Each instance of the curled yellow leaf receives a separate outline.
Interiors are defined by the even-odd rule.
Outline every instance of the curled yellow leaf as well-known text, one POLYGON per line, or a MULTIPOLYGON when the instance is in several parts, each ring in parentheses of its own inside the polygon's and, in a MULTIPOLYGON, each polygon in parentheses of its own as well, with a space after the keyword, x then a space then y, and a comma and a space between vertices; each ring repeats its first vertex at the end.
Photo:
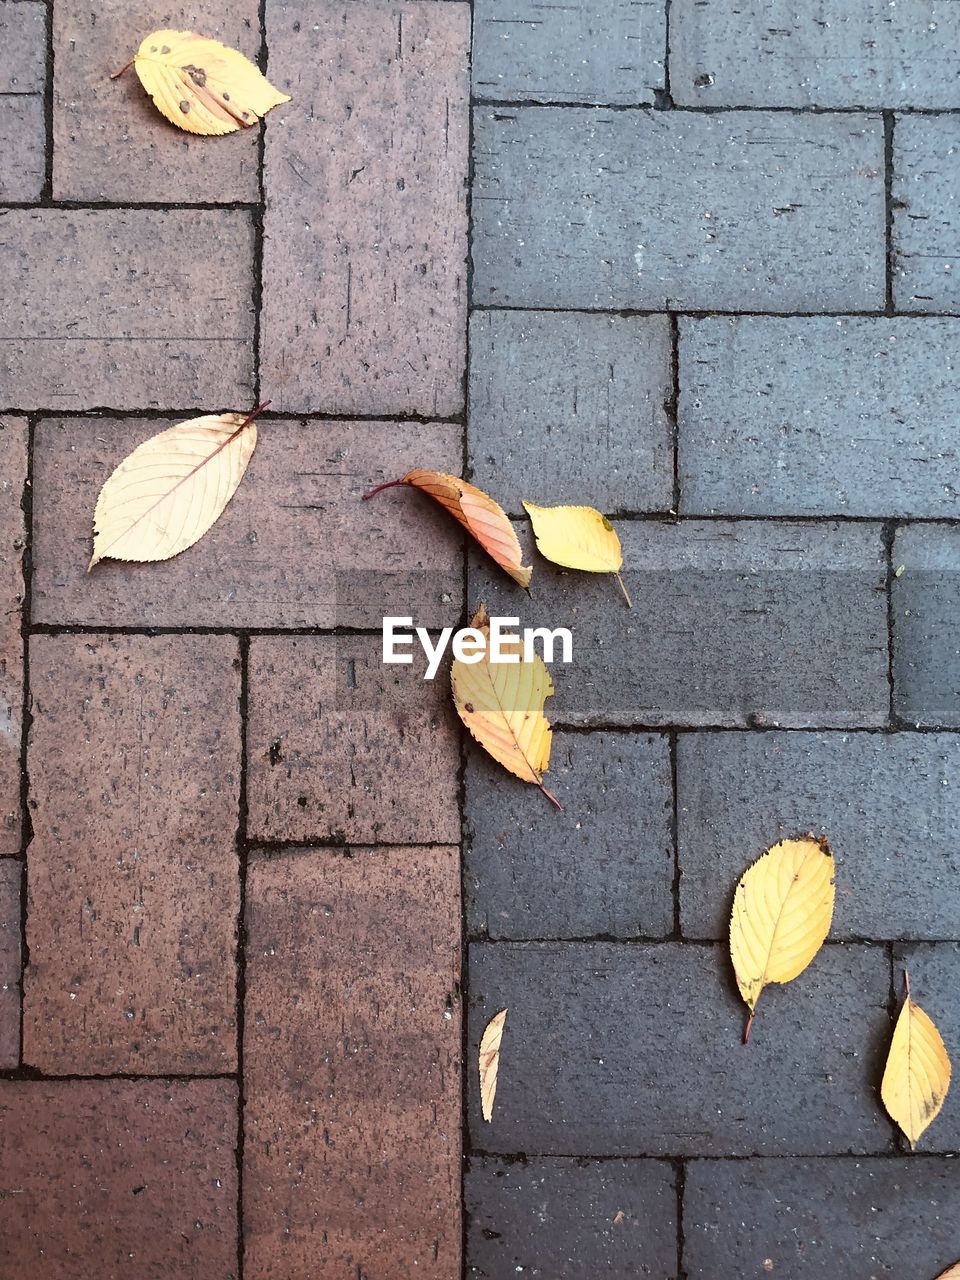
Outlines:
POLYGON ((531 519, 538 549, 544 557, 561 566, 596 573, 610 573, 615 576, 629 607, 631 602, 619 572, 622 566, 622 550, 618 536, 609 520, 596 509, 586 506, 569 506, 542 507, 524 500, 523 505, 531 519))
POLYGON ((505 1008, 492 1017, 486 1026, 482 1036, 479 1051, 479 1069, 482 1115, 485 1122, 491 1122, 497 1085, 501 1043, 504 1026, 508 1010, 505 1008))
POLYGON ((811 963, 827 936, 832 922, 835 893, 834 881, 835 865, 827 842, 810 836, 775 844, 746 871, 737 886, 730 923, 730 950, 739 990, 751 1013, 744 1032, 744 1043, 748 1041, 757 1003, 764 988, 770 983, 787 983, 798 975, 811 963))
POLYGON ((895 1027, 881 1088, 881 1097, 887 1112, 902 1130, 913 1148, 940 1112, 949 1089, 952 1071, 949 1057, 937 1027, 926 1013, 911 998, 909 978, 906 974, 906 997, 895 1027))

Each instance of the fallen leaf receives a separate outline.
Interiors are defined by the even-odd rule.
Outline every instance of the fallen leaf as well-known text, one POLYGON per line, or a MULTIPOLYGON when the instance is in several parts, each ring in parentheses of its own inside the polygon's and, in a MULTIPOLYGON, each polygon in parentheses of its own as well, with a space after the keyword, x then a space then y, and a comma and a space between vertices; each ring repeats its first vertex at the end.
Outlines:
POLYGON ((935 1280, 960 1280, 960 1262, 958 1262, 939 1275, 935 1280))
POLYGON ((429 495, 449 512, 480 544, 495 561, 523 588, 529 585, 533 567, 522 566, 522 551, 514 529, 503 509, 484 492, 460 478, 444 473, 426 470, 412 470, 399 479, 378 485, 363 496, 367 500, 383 490, 400 485, 416 488, 429 495))
POLYGON ((111 78, 117 78, 132 64, 144 89, 164 117, 179 128, 191 133, 209 136, 222 136, 253 125, 273 107, 290 100, 289 96, 279 92, 246 56, 220 42, 189 31, 159 30, 146 37, 132 60, 111 78))
POLYGON ((195 544, 219 518, 242 479, 256 445, 257 429, 253 420, 265 405, 245 417, 236 413, 203 416, 172 426, 140 444, 118 465, 100 490, 94 516, 93 552, 88 571, 104 558, 140 562, 164 561, 195 544))
POLYGON ((767 983, 787 983, 809 966, 826 938, 832 922, 835 892, 834 883, 835 864, 826 841, 809 836, 775 844, 744 873, 736 889, 730 924, 730 948, 739 990, 751 1013, 744 1030, 744 1043, 748 1042, 758 1000, 767 983))
POLYGON ((524 500, 522 504, 530 517, 539 551, 547 559, 561 566, 596 573, 610 573, 615 576, 629 607, 632 603, 619 572, 622 565, 622 551, 618 536, 609 520, 597 510, 588 506, 568 506, 542 507, 524 500))
POLYGON ((481 1039, 479 1051, 479 1069, 482 1115, 485 1122, 491 1122, 497 1085, 502 1034, 508 1010, 505 1008, 493 1016, 487 1024, 481 1039))
POLYGON ((543 784, 543 774, 549 767, 552 731, 543 711, 545 699, 554 692, 551 677, 541 657, 535 653, 530 661, 505 662, 491 662, 489 655, 489 618, 482 603, 470 625, 483 634, 487 646, 480 661, 472 664, 455 659, 452 665, 451 680, 455 706, 462 721, 476 741, 497 761, 521 780, 536 785, 559 810, 562 806, 543 784))
POLYGON ((895 1028, 881 1087, 881 1097, 887 1111, 908 1138, 912 1149, 940 1112, 949 1089, 951 1077, 951 1063, 938 1029, 929 1017, 911 998, 909 976, 905 974, 906 997, 895 1028))

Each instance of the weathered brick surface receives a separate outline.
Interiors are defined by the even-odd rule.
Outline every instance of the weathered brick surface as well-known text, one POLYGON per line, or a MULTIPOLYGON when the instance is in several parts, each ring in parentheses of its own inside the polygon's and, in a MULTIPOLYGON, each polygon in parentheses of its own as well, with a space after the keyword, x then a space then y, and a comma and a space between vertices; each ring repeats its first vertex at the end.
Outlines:
MULTIPOLYGON (((960 1016, 956 996, 960 982, 960 944, 947 942, 936 944, 918 944, 898 946, 894 954, 894 969, 898 998, 904 997, 903 972, 909 972, 913 999, 934 1019, 954 1064, 960 1051, 960 1016)), ((955 1086, 948 1094, 940 1115, 917 1144, 920 1150, 955 1154, 960 1144, 960 1097, 955 1086)))
POLYGON ((672 784, 668 742, 664 737, 618 733, 556 734, 553 739, 548 785, 563 805, 563 813, 556 813, 536 788, 505 779, 501 769, 475 748, 468 754, 465 797, 466 847, 465 890, 468 927, 493 939, 555 938, 609 935, 616 937, 665 936, 673 930, 672 784))
POLYGON ((23 642, 21 636, 21 609, 24 596, 23 559, 25 527, 22 503, 27 472, 27 424, 24 419, 6 416, 0 419, 0 855, 16 853, 21 845, 20 782, 23 687, 23 642))
POLYGON ((459 852, 455 846, 357 851, 303 850, 272 860, 254 857, 247 880, 247 949, 244 1060, 246 1086, 244 1163, 245 1273, 249 1280, 338 1280, 349 1275, 449 1279, 460 1274, 460 1155, 459 852))
POLYGON ((310 0, 278 0, 267 7, 267 31, 273 81, 294 97, 277 124, 268 125, 265 176, 267 200, 262 341, 264 393, 281 409, 389 415, 406 411, 439 418, 462 411, 466 313, 468 76, 470 10, 466 4, 379 0, 317 6, 310 0))
POLYGON ((13 859, 0 859, 0 1069, 18 1066, 20 1047, 21 912, 21 862, 13 859))
POLYGON ((427 841, 459 842, 460 828, 457 800, 458 739, 449 698, 449 675, 442 670, 433 682, 422 682, 423 666, 383 665, 380 637, 255 637, 250 647, 250 688, 247 738, 249 830, 257 840, 341 840, 352 843, 417 843, 427 841))
POLYGON ((6 319, 0 345, 0 403, 23 408, 168 408, 201 406, 211 410, 250 407, 252 392, 252 221, 245 212, 198 210, 70 210, 9 210, 0 222, 0 299, 6 319))
POLYGON ((960 856, 955 835, 960 823, 960 742, 954 734, 802 733, 735 733, 681 734, 677 746, 681 919, 684 934, 694 937, 726 938, 733 889, 746 866, 777 840, 811 831, 828 835, 837 861, 837 896, 832 937, 937 938, 960 936, 960 856))
POLYGON ((957 644, 957 620, 960 607, 960 529, 948 526, 908 525, 897 530, 893 548, 893 563, 899 574, 892 583, 894 653, 893 651, 894 711, 906 721, 923 725, 960 726, 960 651, 957 644))
POLYGON ((578 0, 562 7, 539 4, 531 0, 478 0, 474 16, 473 57, 473 93, 481 99, 628 105, 653 102, 657 90, 663 89, 666 24, 664 0, 578 0))
POLYGON ((54 9, 54 195, 61 199, 214 203, 258 200, 258 129, 243 130, 215 141, 187 134, 165 122, 151 102, 132 68, 116 81, 108 77, 131 59, 145 35, 160 28, 195 30, 237 48, 255 61, 260 50, 258 0, 202 0, 196 5, 169 4, 161 10, 150 0, 114 0, 92 7, 81 0, 59 0, 54 9))
POLYGON ((46 21, 47 5, 40 0, 0 0, 0 93, 19 94, 42 94, 45 88, 46 74, 46 21))
POLYGON ((474 237, 474 302, 531 307, 763 310, 782 312, 880 308, 884 297, 883 125, 879 115, 795 115, 751 112, 707 114, 529 107, 518 109, 484 108, 475 111, 474 237))
POLYGON ((892 6, 887 0, 851 0, 828 11, 783 0, 673 0, 670 23, 671 89, 676 103, 711 106, 802 107, 959 107, 960 93, 952 51, 960 40, 960 20, 952 5, 932 5, 922 0, 904 0, 892 6))
POLYGON ((617 1280, 641 1276, 656 1280, 674 1280, 677 1270, 676 1201, 673 1170, 664 1162, 611 1160, 591 1163, 549 1158, 532 1159, 518 1164, 475 1158, 467 1166, 464 1189, 467 1220, 467 1278, 477 1280, 522 1275, 538 1278, 561 1277, 565 1280, 594 1280, 599 1274, 617 1280))
POLYGON ((235 1066, 235 934, 239 892, 236 852, 240 757, 238 648, 235 639, 214 636, 104 637, 89 636, 34 636, 30 647, 33 718, 28 752, 34 838, 28 853, 28 966, 25 977, 24 1054, 26 1063, 51 1073, 176 1072, 230 1071, 235 1066))
POLYGON ((960 512, 960 493, 944 480, 958 468, 958 447, 951 408, 960 392, 960 322, 940 319, 728 317, 680 321, 679 465, 682 513, 749 515, 957 516, 960 512))
POLYGON ((236 1085, 226 1081, 74 1081, 70 1082, 4 1081, 0 1083, 0 1183, 10 1194, 0 1245, 0 1275, 5 1280, 89 1280, 93 1276, 148 1280, 171 1275, 183 1280, 235 1280, 237 1273, 236 1085))
POLYGON ((45 131, 43 99, 38 95, 17 95, 13 96, 0 96, 0 152, 5 162, 0 169, 0 201, 22 202, 39 199, 45 179, 45 131))
POLYGON ((894 132, 893 208, 894 298, 897 309, 925 312, 960 311, 960 271, 957 258, 957 210, 960 203, 960 121, 955 117, 899 117, 894 132))
POLYGON ((534 554, 529 525, 518 527, 526 554, 536 556, 531 598, 528 602, 494 565, 472 556, 468 600, 485 600, 491 613, 521 616, 522 625, 567 626, 574 636, 573 664, 554 667, 556 691, 547 708, 554 723, 578 725, 777 725, 792 727, 870 726, 887 723, 889 705, 885 565, 879 526, 769 522, 688 521, 678 524, 643 521, 615 523, 624 554, 625 578, 635 608, 627 610, 610 576, 561 572, 534 554))
POLYGON ((425 428, 403 423, 261 422, 256 451, 243 481, 220 520, 199 543, 182 555, 144 571, 142 566, 107 562, 88 575, 92 515, 100 485, 128 452, 167 424, 154 421, 70 419, 41 422, 36 430, 34 456, 33 620, 45 623, 299 627, 380 626, 383 614, 415 615, 420 626, 458 621, 462 605, 462 540, 453 522, 432 502, 407 490, 390 491, 369 502, 360 501, 364 491, 417 465, 459 472, 462 428, 439 425, 425 428))
POLYGON ((576 500, 606 511, 669 511, 673 501, 673 445, 668 403, 672 397, 671 344, 667 318, 602 316, 580 313, 475 311, 470 324, 469 455, 473 482, 497 494, 510 513, 522 513, 521 498, 548 504, 576 500))
POLYGON ((900 1280, 928 1280, 956 1261, 960 1186, 955 1164, 944 1160, 812 1160, 801 1161, 759 1160, 732 1163, 696 1161, 687 1166, 684 1206, 684 1268, 691 1280, 714 1280, 718 1277, 801 1277, 805 1280, 863 1280, 867 1277, 896 1276, 900 1280))
POLYGON ((733 985, 726 947, 686 944, 502 943, 471 945, 468 1060, 475 1061, 482 1029, 496 1010, 509 1007, 493 1122, 485 1125, 479 1114, 478 1089, 468 1091, 473 1146, 483 1152, 564 1155, 678 1155, 813 1154, 884 1151, 890 1145, 890 1129, 877 1103, 876 1087, 889 1037, 889 964, 883 948, 828 946, 791 988, 765 991, 748 1050, 740 1042, 745 1009, 733 985))

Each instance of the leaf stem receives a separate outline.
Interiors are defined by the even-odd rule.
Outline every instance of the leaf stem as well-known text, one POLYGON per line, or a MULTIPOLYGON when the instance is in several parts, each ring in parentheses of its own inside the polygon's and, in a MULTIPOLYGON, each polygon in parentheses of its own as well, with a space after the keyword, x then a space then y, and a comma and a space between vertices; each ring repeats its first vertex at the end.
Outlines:
POLYGON ((743 1033, 742 1043, 745 1045, 749 1044, 752 1028, 756 1014, 755 1008, 750 1011, 743 1033))
POLYGON ((115 79, 123 75, 134 63, 136 59, 132 58, 122 67, 117 72, 110 74, 110 79, 115 79))
POLYGON ((538 787, 545 796, 559 811, 563 812, 563 806, 559 801, 545 786, 541 779, 538 783, 538 787))
POLYGON ((376 486, 372 489, 362 495, 362 500, 370 499, 378 493, 389 488, 401 485, 404 482, 400 479, 396 479, 376 486))
POLYGON ((619 572, 615 572, 614 576, 615 576, 626 601, 628 607, 632 609, 632 602, 619 572))
POLYGON ((258 405, 244 420, 237 428, 234 434, 238 434, 243 428, 251 422, 272 403, 269 399, 258 405))

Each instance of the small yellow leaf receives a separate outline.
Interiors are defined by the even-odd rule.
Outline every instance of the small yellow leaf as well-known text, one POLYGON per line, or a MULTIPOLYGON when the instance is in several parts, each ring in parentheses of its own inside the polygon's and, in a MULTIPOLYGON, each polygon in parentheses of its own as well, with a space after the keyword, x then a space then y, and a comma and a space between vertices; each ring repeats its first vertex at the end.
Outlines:
POLYGON ((502 1034, 508 1010, 505 1008, 491 1018, 482 1035, 479 1051, 479 1069, 482 1115, 486 1122, 491 1122, 497 1085, 502 1034))
POLYGON ((105 558, 138 562, 161 561, 180 553, 198 541, 218 519, 241 481, 256 445, 257 431, 253 419, 264 405, 245 417, 235 413, 204 416, 172 426, 142 443, 120 463, 102 487, 94 514, 93 552, 89 569, 105 558))
POLYGON ((887 1111, 904 1133, 913 1148, 941 1110, 951 1082, 951 1063, 938 1029, 929 1017, 911 998, 908 976, 906 998, 895 1028, 881 1088, 881 1097, 887 1111))
POLYGON ((776 843, 747 870, 737 886, 730 923, 730 948, 739 990, 751 1013, 743 1035, 745 1044, 749 1037, 757 1002, 767 983, 787 983, 801 973, 812 961, 828 935, 832 920, 835 893, 834 882, 835 864, 826 841, 810 836, 776 843))
POLYGON ((960 1261, 952 1266, 938 1276, 936 1280, 960 1280, 960 1261))
POLYGON ((622 551, 618 536, 609 520, 594 508, 586 506, 568 506, 542 507, 524 500, 523 505, 531 519, 538 549, 544 557, 561 566, 590 572, 615 574, 629 606, 631 602, 619 573, 622 563, 622 551))
POLYGON ((144 38, 132 62, 143 87, 158 109, 169 121, 187 132, 209 136, 222 136, 253 125, 273 107, 291 100, 275 88, 252 62, 241 53, 217 41, 189 31, 159 30, 144 38))

